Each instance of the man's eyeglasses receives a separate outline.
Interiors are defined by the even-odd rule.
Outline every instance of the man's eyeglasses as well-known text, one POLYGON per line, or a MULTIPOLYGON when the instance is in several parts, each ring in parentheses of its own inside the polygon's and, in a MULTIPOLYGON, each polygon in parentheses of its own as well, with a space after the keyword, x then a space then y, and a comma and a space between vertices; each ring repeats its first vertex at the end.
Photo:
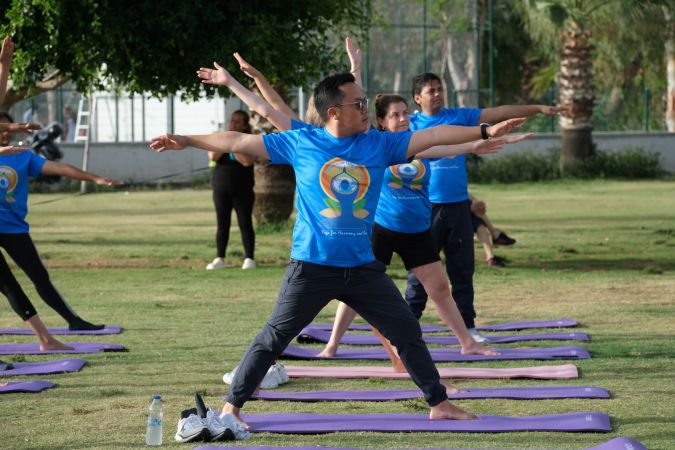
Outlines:
POLYGON ((354 102, 339 104, 333 106, 340 107, 348 105, 356 105, 357 108, 362 111, 366 111, 368 110, 369 100, 368 98, 364 98, 362 99, 354 102))

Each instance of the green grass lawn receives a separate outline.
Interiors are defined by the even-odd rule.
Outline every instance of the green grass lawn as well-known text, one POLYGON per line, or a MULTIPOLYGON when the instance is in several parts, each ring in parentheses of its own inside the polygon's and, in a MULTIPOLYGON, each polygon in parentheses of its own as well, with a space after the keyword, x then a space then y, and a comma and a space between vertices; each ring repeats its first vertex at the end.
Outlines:
MULTIPOLYGON (((239 270, 243 255, 239 232, 234 226, 227 257, 233 268, 209 273, 203 268, 214 256, 215 217, 209 191, 113 192, 79 197, 67 194, 32 195, 29 219, 33 236, 57 287, 85 319, 124 326, 122 335, 90 338, 76 336, 68 340, 122 343, 129 352, 85 355, 88 363, 80 373, 36 377, 56 382, 58 387, 38 394, 1 394, 2 448, 26 449, 143 448, 145 424, 151 394, 160 393, 165 401, 164 443, 169 447, 193 448, 172 442, 180 410, 190 407, 194 391, 202 392, 208 403, 218 408, 227 389, 220 377, 233 368, 272 310, 290 248, 290 229, 257 235, 257 271, 239 270)), ((460 380, 460 387, 518 386, 542 384, 596 385, 610 389, 612 400, 464 400, 455 403, 473 412, 514 416, 583 411, 607 412, 613 420, 611 434, 533 433, 474 434, 452 433, 342 433, 314 436, 256 434, 249 445, 315 445, 372 448, 442 447, 501 448, 585 448, 618 436, 633 436, 651 449, 667 449, 675 446, 674 368, 675 306, 675 183, 667 181, 643 182, 596 182, 476 186, 473 193, 487 202, 490 218, 519 241, 513 248, 498 248, 496 253, 512 261, 506 269, 487 268, 478 245, 475 284, 479 324, 572 317, 581 323, 579 330, 590 333, 592 359, 575 362, 582 378, 568 382, 460 380)), ((421 401, 377 403, 327 403, 249 402, 243 412, 322 412, 326 413, 427 412, 427 406, 421 401)), ((414 385, 406 381, 300 379, 282 387, 287 390, 408 388, 414 385)), ((24 275, 15 272, 49 327, 64 324, 39 298, 24 275)), ((4 301, 0 303, 0 327, 19 327, 23 324, 4 301)), ((559 363, 521 361, 473 363, 477 367, 516 367, 559 363)), ((388 270, 402 289, 405 272, 398 259, 388 270)), ((35 341, 31 336, 0 336, 0 343, 35 341)), ((33 361, 54 359, 46 356, 4 357, 6 361, 33 361)), ((329 321, 335 309, 335 301, 316 320, 329 321)), ((526 344, 532 346, 576 345, 576 343, 547 342, 526 344)), ((437 315, 428 310, 423 321, 438 324, 437 315)), ((386 363, 358 362, 353 365, 386 363)))

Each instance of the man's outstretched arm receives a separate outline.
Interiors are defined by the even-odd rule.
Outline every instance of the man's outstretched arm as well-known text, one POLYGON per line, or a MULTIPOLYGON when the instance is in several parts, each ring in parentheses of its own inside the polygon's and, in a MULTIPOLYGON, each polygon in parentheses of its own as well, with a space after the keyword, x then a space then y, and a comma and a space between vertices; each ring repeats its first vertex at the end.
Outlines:
POLYGON ((496 123, 513 118, 522 117, 529 117, 537 114, 552 115, 558 115, 566 110, 566 108, 546 105, 506 105, 495 107, 483 109, 479 118, 479 122, 484 123, 496 123))
POLYGON ((230 131, 220 132, 205 135, 181 135, 167 134, 152 138, 149 147, 159 152, 170 150, 182 150, 188 147, 192 147, 203 150, 219 153, 241 153, 264 159, 269 159, 269 155, 265 146, 262 135, 255 135, 230 131))
MULTIPOLYGON (((408 147, 406 156, 410 158, 423 151, 435 146, 446 145, 461 144, 482 139, 481 126, 469 127, 446 125, 441 125, 423 130, 413 132, 408 147)), ((515 118, 487 127, 486 132, 488 138, 499 137, 517 129, 525 122, 526 118, 515 118)))

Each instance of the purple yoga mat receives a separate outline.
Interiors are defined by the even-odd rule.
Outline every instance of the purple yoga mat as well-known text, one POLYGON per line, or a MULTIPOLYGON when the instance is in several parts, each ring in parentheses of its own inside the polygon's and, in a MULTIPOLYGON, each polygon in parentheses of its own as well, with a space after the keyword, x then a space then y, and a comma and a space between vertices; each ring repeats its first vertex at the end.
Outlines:
MULTIPOLYGON (((590 341, 588 333, 550 333, 528 334, 500 336, 484 336, 487 340, 485 344, 494 344, 530 341, 555 340, 569 340, 590 341)), ((319 329, 310 326, 303 329, 296 339, 301 343, 328 343, 330 336, 330 332, 319 329)), ((347 345, 362 345, 377 346, 381 345, 379 339, 373 334, 358 335, 352 334, 345 334, 341 339, 340 344, 347 345)), ((453 345, 460 344, 455 336, 449 335, 445 336, 424 336, 424 341, 428 344, 453 345)))
MULTIPOLYGON (((282 447, 276 446, 207 446, 196 447, 194 450, 210 450, 227 449, 250 450, 278 450, 282 449, 295 450, 361 450, 354 448, 345 448, 314 446, 286 446, 282 447)), ((620 437, 621 438, 615 438, 600 445, 588 448, 585 450, 647 450, 645 446, 633 439, 620 437)), ((462 450, 464 449, 448 448, 427 448, 423 449, 406 449, 409 450, 462 450)))
MULTIPOLYGON (((554 379, 579 379, 579 373, 576 366, 572 364, 562 364, 564 365, 509 368, 486 368, 464 367, 438 367, 439 374, 443 378, 499 379, 516 378, 539 379, 549 380, 554 379)), ((410 379, 409 373, 400 373, 394 372, 391 366, 328 366, 324 367, 318 366, 303 366, 285 365, 288 376, 294 378, 353 379, 372 378, 395 379, 410 379)))
MULTIPOLYGON (((462 399, 475 399, 498 398, 527 400, 548 399, 583 398, 606 399, 610 398, 609 392, 604 388, 584 386, 530 386, 528 387, 481 388, 465 388, 459 393, 447 395, 451 400, 462 399)), ((417 389, 405 389, 403 390, 362 390, 358 391, 336 390, 301 392, 274 392, 261 390, 254 398, 262 400, 277 400, 307 402, 330 401, 385 401, 414 399, 423 397, 421 391, 417 389)))
MULTIPOLYGON (((578 326, 578 324, 574 319, 565 319, 541 321, 516 322, 490 325, 478 326, 477 329, 481 331, 514 331, 526 329, 547 328, 565 328, 578 326)), ((426 333, 443 332, 448 332, 447 327, 425 324, 421 324, 422 331, 426 333)), ((309 326, 326 331, 332 331, 333 324, 317 323, 309 326)), ((372 328, 368 325, 359 325, 351 324, 348 329, 355 330, 366 331, 372 328)))
POLYGON ((30 363, 12 363, 13 369, 0 371, 0 377, 5 376, 34 375, 51 374, 69 372, 78 372, 86 363, 85 359, 73 358, 71 359, 62 359, 50 361, 30 363))
MULTIPOLYGON (((505 360, 542 360, 565 359, 590 359, 590 353, 584 348, 572 346, 565 347, 515 349, 499 349, 499 355, 488 356, 480 355, 462 355, 458 348, 429 349, 434 362, 459 362, 505 360)), ((384 349, 339 349, 335 357, 329 358, 317 357, 320 350, 301 348, 289 345, 281 355, 287 358, 311 360, 315 359, 330 360, 390 360, 384 349)))
POLYGON ((607 432, 611 431, 609 416, 602 413, 581 412, 575 413, 517 417, 511 417, 480 415, 480 420, 430 420, 427 414, 315 414, 309 413, 257 414, 246 414, 242 417, 251 427, 253 433, 260 432, 301 434, 316 434, 351 431, 394 432, 497 432, 530 431, 607 432))
POLYGON ((0 381, 0 394, 5 393, 36 393, 46 389, 52 388, 56 386, 56 384, 48 381, 37 380, 33 381, 15 382, 10 382, 6 385, 4 387, 0 381))
MULTIPOLYGON (((51 328, 47 330, 53 335, 99 335, 118 334, 122 332, 122 328, 118 326, 106 326, 106 328, 99 330, 93 330, 71 331, 66 328, 51 328)), ((33 335, 34 333, 29 329, 24 329, 0 328, 0 335, 33 335)))
POLYGON ((72 350, 67 351, 61 350, 56 350, 40 351, 38 343, 22 344, 0 344, 0 355, 15 354, 48 354, 65 353, 69 354, 92 353, 106 351, 125 351, 125 349, 122 345, 116 344, 97 343, 75 342, 66 342, 65 344, 75 348, 72 350))

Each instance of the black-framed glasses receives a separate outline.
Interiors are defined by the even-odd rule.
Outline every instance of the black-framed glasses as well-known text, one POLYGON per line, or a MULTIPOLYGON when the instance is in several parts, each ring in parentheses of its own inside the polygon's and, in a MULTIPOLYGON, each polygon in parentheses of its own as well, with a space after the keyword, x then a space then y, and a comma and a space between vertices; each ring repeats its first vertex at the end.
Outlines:
POLYGON ((369 99, 367 98, 363 98, 363 99, 353 102, 338 104, 337 104, 333 106, 340 107, 348 105, 356 105, 359 110, 363 111, 367 111, 368 109, 369 103, 369 99))

